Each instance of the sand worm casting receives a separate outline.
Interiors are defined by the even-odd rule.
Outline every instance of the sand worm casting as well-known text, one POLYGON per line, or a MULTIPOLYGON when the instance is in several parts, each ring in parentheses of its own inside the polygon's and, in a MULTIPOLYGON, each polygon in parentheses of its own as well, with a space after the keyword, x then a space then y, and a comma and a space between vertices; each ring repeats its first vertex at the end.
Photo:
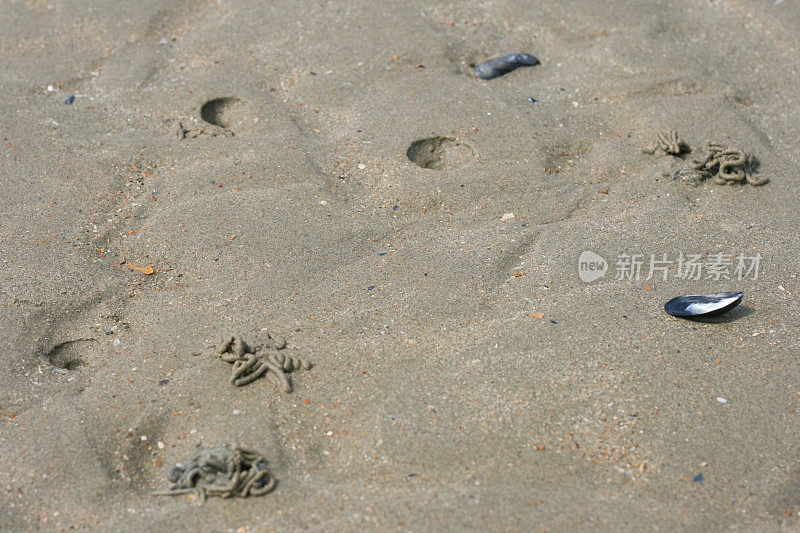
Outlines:
MULTIPOLYGON (((689 166, 685 166, 676 170, 672 174, 672 178, 696 186, 710 178, 713 183, 719 185, 746 183, 755 186, 760 186, 769 182, 768 178, 754 175, 754 171, 758 165, 758 160, 751 154, 739 149, 732 149, 721 143, 711 142, 708 146, 708 153, 704 158, 692 160, 689 166)), ((666 155, 679 156, 692 150, 688 144, 681 139, 676 131, 658 132, 654 144, 641 150, 645 154, 654 154, 659 151, 666 155)))
POLYGON ((690 150, 689 145, 679 138, 677 131, 666 131, 664 132, 658 132, 654 144, 648 147, 642 149, 642 153, 653 154, 658 150, 662 151, 666 155, 679 155, 690 150))
POLYGON ((218 496, 223 498, 257 496, 262 496, 272 491, 277 484, 267 468, 267 461, 263 456, 252 450, 236 446, 231 450, 227 445, 210 448, 198 447, 184 463, 179 463, 169 471, 168 476, 173 485, 169 490, 152 492, 156 495, 167 495, 196 494, 202 504, 208 496, 218 496))
POLYGON ((313 365, 308 362, 281 352, 287 346, 284 339, 267 334, 267 338, 258 344, 248 344, 238 335, 226 335, 216 345, 214 351, 215 355, 224 361, 233 365, 230 381, 235 387, 243 386, 253 382, 270 371, 282 381, 284 392, 292 392, 292 386, 287 376, 290 373, 310 369, 313 365))
POLYGON ((758 177, 753 175, 752 171, 757 162, 754 156, 739 149, 731 149, 720 143, 708 143, 709 154, 703 159, 693 160, 693 169, 710 177, 716 171, 712 181, 718 185, 741 183, 746 182, 754 186, 763 185, 769 181, 767 177, 758 177))

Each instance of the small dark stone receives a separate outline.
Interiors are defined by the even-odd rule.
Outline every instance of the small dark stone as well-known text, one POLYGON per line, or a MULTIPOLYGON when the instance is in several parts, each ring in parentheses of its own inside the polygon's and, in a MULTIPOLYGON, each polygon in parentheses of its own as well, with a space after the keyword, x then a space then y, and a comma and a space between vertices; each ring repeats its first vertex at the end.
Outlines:
POLYGON ((374 285, 371 285, 367 287, 368 292, 369 291, 372 291, 375 287, 374 285))
POLYGON ((69 105, 73 103, 75 99, 75 95, 74 94, 70 94, 63 102, 63 103, 69 105))
POLYGON ((536 103, 539 101, 534 98, 528 95, 527 100, 532 103, 536 103))
POLYGON ((474 67, 474 71, 476 76, 481 79, 488 80, 496 78, 523 66, 531 66, 539 64, 539 60, 535 57, 529 54, 518 52, 490 59, 479 64, 474 67))
POLYGON ((399 209, 400 208, 396 205, 391 208, 395 211, 399 209))
POLYGON ((167 384, 169 381, 169 379, 163 379, 158 382, 158 385, 161 386, 167 384))
POLYGON ((702 473, 698 473, 693 479, 694 482, 697 483, 701 483, 704 481, 704 477, 702 473))
POLYGON ((552 324, 557 324, 557 321, 551 319, 550 322, 552 324))
POLYGON ((116 332, 112 331, 107 331, 106 330, 105 335, 109 336, 114 334, 116 332))
POLYGON ((381 252, 376 255, 380 256, 384 256, 388 254, 388 252, 381 252))

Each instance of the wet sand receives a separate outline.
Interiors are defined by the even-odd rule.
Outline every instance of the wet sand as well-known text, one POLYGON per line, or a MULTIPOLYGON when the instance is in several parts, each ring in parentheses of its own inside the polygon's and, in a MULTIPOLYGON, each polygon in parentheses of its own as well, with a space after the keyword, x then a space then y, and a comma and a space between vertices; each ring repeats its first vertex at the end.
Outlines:
POLYGON ((504 531, 792 530, 800 525, 800 395, 797 315, 800 188, 797 91, 800 5, 772 0, 477 2, 249 2, 229 0, 106 2, 12 0, 0 3, 0 262, 0 530, 245 531, 295 530, 504 531), (170 486, 165 471, 196 448, 229 443, 247 446, 267 458, 278 487, 264 497, 236 499, 152 496, 170 486), (270 374, 242 388, 230 385, 230 366, 206 350, 223 333, 255 336, 269 332, 286 337, 288 352, 315 363, 309 372, 292 373, 290 394, 270 374), (677 272, 616 280, 622 254, 676 258, 680 254, 761 256, 758 276, 687 279, 677 272), (756 155, 766 185, 689 185, 670 176, 707 150, 708 142, 720 142, 756 155), (717 320, 687 321, 665 315, 662 305, 674 295, 743 290, 745 303, 717 320), (542 62, 488 81, 476 79, 470 65, 512 51, 533 54, 542 62), (680 157, 642 153, 660 131, 676 130, 693 151, 680 157), (578 256, 590 250, 608 260, 607 276, 587 284, 578 275, 578 256))

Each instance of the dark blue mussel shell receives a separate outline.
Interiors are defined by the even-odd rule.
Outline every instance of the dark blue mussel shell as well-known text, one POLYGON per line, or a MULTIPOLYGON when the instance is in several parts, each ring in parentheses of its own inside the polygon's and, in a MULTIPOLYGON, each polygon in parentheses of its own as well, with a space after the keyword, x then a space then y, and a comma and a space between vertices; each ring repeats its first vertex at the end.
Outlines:
POLYGON ((696 295, 682 296, 671 299, 665 304, 664 309, 668 314, 679 317, 707 317, 719 315, 731 310, 741 303, 743 296, 743 292, 726 292, 703 295, 696 295))

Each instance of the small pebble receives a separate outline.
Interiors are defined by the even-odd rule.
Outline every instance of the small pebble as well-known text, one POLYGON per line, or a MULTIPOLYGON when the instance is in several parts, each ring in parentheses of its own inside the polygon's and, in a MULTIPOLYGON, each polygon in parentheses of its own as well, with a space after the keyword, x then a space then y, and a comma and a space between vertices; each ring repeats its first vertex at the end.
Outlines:
POLYGON ((167 384, 169 381, 169 379, 163 379, 158 382, 158 385, 161 386, 167 384))
POLYGON ((140 437, 140 441, 145 442, 148 440, 147 437, 148 436, 143 435, 140 437))
POLYGON ((523 66, 531 66, 539 64, 539 60, 535 57, 529 54, 518 52, 490 59, 475 66, 473 71, 477 77, 484 80, 488 80, 496 78, 523 66))
POLYGON ((721 397, 717 397, 716 400, 720 403, 727 403, 727 400, 725 398, 721 397))
POLYGON ((364 164, 358 164, 358 169, 362 170, 366 168, 366 165, 364 164))
POLYGON ((704 477, 702 473, 698 474, 693 478, 693 480, 695 483, 700 483, 704 481, 704 477))
POLYGON ((505 213, 501 218, 501 222, 504 222, 511 219, 515 218, 515 214, 513 213, 505 213))
POLYGON ((157 445, 158 449, 164 449, 165 445, 163 442, 159 441, 158 440, 157 445))
POLYGON ((74 94, 70 94, 63 102, 63 103, 69 105, 73 103, 75 99, 75 95, 74 94))
POLYGON ((536 103, 539 101, 534 98, 528 95, 527 100, 532 103, 536 103))

